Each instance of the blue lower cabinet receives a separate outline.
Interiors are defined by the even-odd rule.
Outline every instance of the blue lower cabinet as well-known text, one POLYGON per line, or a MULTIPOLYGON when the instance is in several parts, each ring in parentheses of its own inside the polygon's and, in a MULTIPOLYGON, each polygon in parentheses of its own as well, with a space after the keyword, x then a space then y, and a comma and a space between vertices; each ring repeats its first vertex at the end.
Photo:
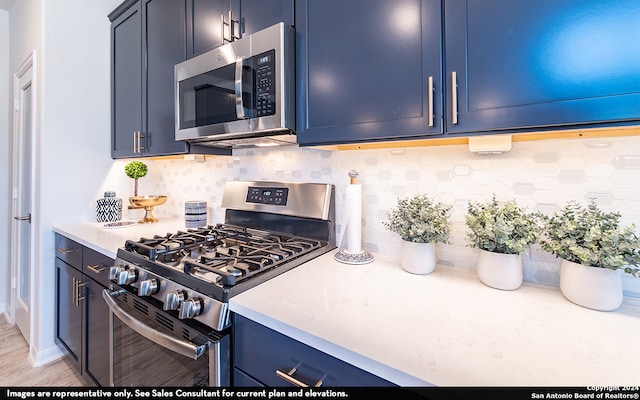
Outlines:
POLYGON ((246 374, 238 368, 234 368, 233 373, 233 378, 234 386, 239 387, 264 387, 265 385, 259 382, 246 374))
POLYGON ((108 273, 115 260, 82 245, 62 235, 55 233, 56 295, 56 342, 79 372, 87 378, 87 382, 100 386, 109 386, 110 380, 109 363, 110 359, 109 322, 110 311, 101 294, 103 289, 108 285, 108 273))
POLYGON ((234 386, 251 386, 262 385, 272 387, 316 386, 319 382, 323 386, 331 387, 364 386, 395 386, 394 384, 379 377, 311 347, 244 317, 236 314, 233 321, 234 386))

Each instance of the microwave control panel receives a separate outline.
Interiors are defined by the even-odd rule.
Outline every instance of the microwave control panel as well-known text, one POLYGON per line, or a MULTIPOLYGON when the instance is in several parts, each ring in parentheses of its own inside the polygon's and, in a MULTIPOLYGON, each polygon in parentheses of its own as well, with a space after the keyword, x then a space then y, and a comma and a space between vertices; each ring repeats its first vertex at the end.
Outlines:
POLYGON ((256 107, 257 117, 272 115, 276 114, 275 105, 276 101, 275 94, 276 83, 275 60, 275 50, 271 50, 255 56, 254 56, 256 76, 256 107))

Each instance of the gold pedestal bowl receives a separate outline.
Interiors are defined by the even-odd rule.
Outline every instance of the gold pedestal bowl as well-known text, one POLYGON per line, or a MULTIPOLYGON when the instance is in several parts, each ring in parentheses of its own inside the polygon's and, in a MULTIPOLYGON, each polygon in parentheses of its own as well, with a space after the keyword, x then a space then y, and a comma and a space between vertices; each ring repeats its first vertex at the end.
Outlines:
POLYGON ((152 214, 152 211, 154 207, 165 203, 167 199, 167 196, 161 195, 148 195, 146 196, 138 196, 130 197, 129 200, 132 206, 145 209, 145 216, 137 223, 153 223, 158 222, 158 219, 154 218, 152 214))

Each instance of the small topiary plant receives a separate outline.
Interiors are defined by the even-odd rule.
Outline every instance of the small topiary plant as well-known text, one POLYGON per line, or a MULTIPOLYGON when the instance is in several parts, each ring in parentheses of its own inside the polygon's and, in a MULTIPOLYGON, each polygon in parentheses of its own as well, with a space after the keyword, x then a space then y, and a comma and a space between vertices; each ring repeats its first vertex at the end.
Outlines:
POLYGON ((125 171, 126 175, 134 180, 134 196, 138 196, 138 179, 144 177, 148 173, 148 168, 146 164, 140 161, 132 161, 125 166, 125 171))

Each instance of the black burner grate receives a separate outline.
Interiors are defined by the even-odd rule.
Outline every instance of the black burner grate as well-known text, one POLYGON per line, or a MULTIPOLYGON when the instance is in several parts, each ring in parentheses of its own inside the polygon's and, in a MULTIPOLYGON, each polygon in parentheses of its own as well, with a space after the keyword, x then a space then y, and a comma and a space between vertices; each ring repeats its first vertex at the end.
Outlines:
POLYGON ((137 254, 150 261, 175 267, 180 266, 185 273, 210 282, 226 286, 232 286, 261 272, 275 267, 321 247, 327 244, 317 240, 302 238, 290 235, 254 230, 231 225, 217 224, 219 225, 196 228, 165 235, 156 235, 151 238, 142 238, 138 241, 128 240, 125 245, 126 250, 137 254))

